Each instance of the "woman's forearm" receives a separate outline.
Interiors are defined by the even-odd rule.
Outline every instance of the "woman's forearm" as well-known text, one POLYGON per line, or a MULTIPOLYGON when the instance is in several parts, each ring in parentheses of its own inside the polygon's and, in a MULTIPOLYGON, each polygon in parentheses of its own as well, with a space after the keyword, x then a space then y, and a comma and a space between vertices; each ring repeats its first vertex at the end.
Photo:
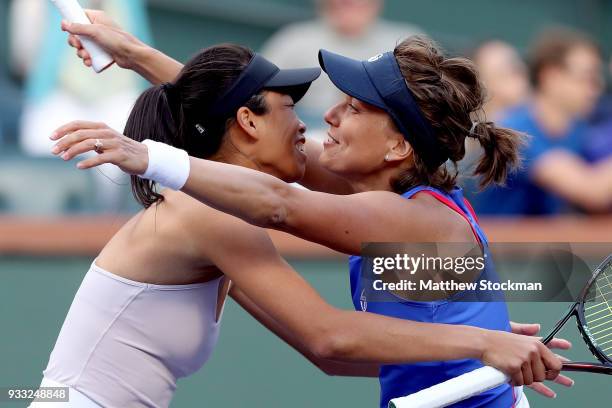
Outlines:
POLYGON ((401 320, 366 313, 333 309, 324 316, 319 317, 315 323, 307 328, 308 335, 302 338, 274 319, 233 284, 229 295, 258 321, 299 352, 316 366, 329 375, 364 376, 378 376, 378 363, 402 363, 424 361, 435 361, 468 358, 480 359, 484 352, 484 338, 486 331, 475 327, 425 323, 401 320))
POLYGON ((102 11, 98 10, 86 10, 88 17, 93 24, 83 24, 63 22, 62 29, 70 34, 69 43, 79 51, 78 56, 83 59, 86 65, 92 65, 89 53, 84 49, 78 36, 86 36, 92 39, 108 53, 112 56, 117 65, 123 68, 132 70, 138 73, 150 82, 156 85, 173 80, 181 70, 183 65, 159 51, 147 45, 127 31, 124 31, 121 27, 102 11))
POLYGON ((184 65, 158 50, 143 44, 137 47, 133 50, 132 69, 154 85, 172 81, 179 73, 184 65))
POLYGON ((232 285, 230 292, 230 296, 245 310, 265 327, 290 346, 327 375, 336 376, 373 377, 378 377, 379 371, 379 365, 374 363, 350 363, 338 361, 321 359, 317 357, 294 336, 284 325, 280 324, 272 318, 259 307, 242 292, 236 285, 232 285))
POLYGON ((286 208, 287 198, 295 188, 275 177, 265 173, 230 164, 198 159, 191 157, 190 162, 191 168, 189 178, 181 190, 203 203, 221 211, 235 216, 260 227, 277 227, 283 223, 286 218, 286 208))
POLYGON ((335 322, 336 326, 328 334, 321 334, 324 339, 317 354, 328 359, 359 362, 378 362, 384 364, 393 364, 399 361, 410 362, 439 361, 468 358, 482 359, 486 346, 485 341, 488 331, 476 327, 416 322, 385 318, 368 313, 342 311, 343 316, 335 322))

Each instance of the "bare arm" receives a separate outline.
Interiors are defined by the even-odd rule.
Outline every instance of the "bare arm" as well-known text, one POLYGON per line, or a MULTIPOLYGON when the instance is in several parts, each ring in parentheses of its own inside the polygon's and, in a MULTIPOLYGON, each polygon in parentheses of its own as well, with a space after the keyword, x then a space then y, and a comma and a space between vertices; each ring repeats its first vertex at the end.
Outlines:
MULTIPOLYGON (((374 242, 405 241, 405 232, 408 228, 416 236, 443 232, 432 230, 431 211, 427 211, 419 204, 391 192, 375 191, 346 195, 329 194, 296 188, 271 175, 239 166, 213 161, 190 158, 190 175, 182 190, 188 194, 211 207, 240 218, 253 225, 281 230, 348 254, 360 254, 362 242, 374 242)), ((83 169, 107 162, 115 164, 130 174, 144 174, 148 164, 148 149, 145 145, 128 138, 109 128, 105 124, 77 121, 61 127, 52 135, 53 140, 62 138, 52 152, 56 154, 63 152, 62 158, 67 161, 79 154, 92 150, 97 139, 104 141, 104 154, 95 156, 78 164, 83 169)))
POLYGON ((132 69, 154 85, 174 80, 178 75, 183 67, 183 64, 164 54, 160 51, 151 47, 146 47, 135 51, 133 55, 134 65, 132 69))
POLYGON ((296 188, 268 174, 233 165, 191 158, 191 170, 189 178, 182 190, 202 202, 221 211, 231 214, 257 226, 281 230, 347 254, 359 254, 363 242, 384 242, 403 239, 398 233, 404 233, 405 229, 401 227, 404 220, 410 220, 410 227, 414 234, 421 235, 432 226, 418 215, 416 205, 391 192, 376 191, 347 195, 339 195, 323 193, 296 188))
POLYGON ((309 284, 302 278, 279 256, 265 231, 230 216, 222 215, 215 220, 207 219, 207 229, 216 239, 208 239, 205 250, 216 265, 262 310, 297 338, 316 356, 323 359, 337 359, 342 361, 391 363, 396 362, 442 360, 457 358, 479 358, 483 330, 469 327, 426 324, 404 321, 366 313, 339 310, 327 304, 309 284), (449 333, 426 340, 435 330, 449 333), (470 334, 474 336, 470 341, 470 334))
POLYGON ((520 371, 523 362, 536 360, 539 364, 560 368, 560 363, 547 348, 534 338, 464 326, 425 323, 396 319, 364 312, 340 310, 331 306, 279 256, 265 231, 247 224, 231 216, 223 215, 206 221, 207 229, 213 233, 215 238, 207 241, 206 250, 215 264, 266 314, 295 337, 318 359, 350 362, 391 364, 421 361, 437 361, 461 358, 481 358, 488 363, 497 366, 480 351, 486 348, 485 344, 497 343, 494 349, 504 360, 514 360, 512 369, 520 371), (516 350, 526 351, 525 345, 530 352, 517 359, 516 350))
POLYGON ((233 285, 229 295, 245 310, 265 327, 303 356, 327 375, 338 376, 369 377, 378 377, 379 373, 379 364, 355 363, 349 363, 318 358, 294 336, 289 332, 284 327, 274 320, 245 295, 236 285, 233 285))
POLYGON ((129 33, 123 30, 110 18, 104 12, 96 10, 87 10, 86 12, 92 24, 88 25, 63 22, 62 29, 70 34, 68 42, 72 46, 77 49, 77 53, 86 66, 91 66, 91 59, 89 54, 83 47, 77 35, 84 35, 91 38, 109 53, 120 67, 135 71, 153 84, 158 84, 171 81, 177 76, 183 66, 180 62, 145 44, 129 33))
POLYGON ((543 188, 560 196, 572 203, 588 211, 596 212, 607 211, 612 207, 612 158, 599 163, 591 165, 575 154, 561 150, 556 150, 547 153, 538 159, 532 171, 531 176, 535 182, 543 188))

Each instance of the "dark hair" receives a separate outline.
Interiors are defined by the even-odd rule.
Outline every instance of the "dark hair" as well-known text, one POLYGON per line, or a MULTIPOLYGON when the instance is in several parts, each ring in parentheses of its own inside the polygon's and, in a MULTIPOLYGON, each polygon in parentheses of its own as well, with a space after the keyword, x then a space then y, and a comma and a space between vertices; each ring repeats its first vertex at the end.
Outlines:
POLYGON ((453 173, 444 164, 436 169, 429 168, 415 152, 413 167, 402 172, 392 183, 393 190, 402 193, 417 185, 428 185, 448 191, 455 187, 458 174, 457 164, 465 155, 465 139, 468 134, 479 140, 484 150, 484 155, 474 171, 476 175, 482 176, 480 183, 481 187, 494 183, 503 184, 510 169, 519 165, 519 151, 523 138, 520 133, 507 129, 497 127, 491 122, 486 122, 482 108, 485 101, 485 91, 473 62, 465 58, 452 58, 446 57, 436 43, 424 36, 416 36, 406 39, 395 47, 394 53, 407 84, 425 118, 430 122, 438 139, 447 151, 449 159, 454 166, 453 173), (472 130, 473 120, 478 123, 472 130))
POLYGON ((541 74, 544 69, 552 67, 561 67, 565 66, 567 56, 575 49, 581 47, 590 48, 596 53, 602 55, 597 43, 587 35, 581 32, 569 28, 555 27, 546 30, 539 34, 530 47, 527 57, 532 84, 537 88, 540 84, 541 80, 541 74))
MULTIPOLYGON (((225 117, 215 118, 207 117, 207 113, 218 98, 232 85, 249 63, 255 53, 249 49, 238 45, 222 44, 202 50, 185 65, 173 82, 152 87, 141 94, 130 113, 124 132, 126 136, 138 141, 149 139, 164 143, 186 150, 191 156, 205 158, 214 155, 220 148, 224 135, 233 122, 235 112, 225 117)), ((138 202, 146 208, 157 202, 163 201, 163 196, 156 191, 154 182, 137 177, 132 175, 131 182, 133 195, 138 202)), ((266 114, 267 108, 262 93, 252 96, 244 105, 258 115, 266 114)))

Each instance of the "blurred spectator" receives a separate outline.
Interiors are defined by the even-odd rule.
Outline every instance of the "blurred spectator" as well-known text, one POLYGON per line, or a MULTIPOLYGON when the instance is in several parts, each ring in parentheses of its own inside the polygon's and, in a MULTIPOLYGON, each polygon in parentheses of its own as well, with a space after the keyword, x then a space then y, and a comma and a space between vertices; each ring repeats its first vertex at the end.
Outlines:
MULTIPOLYGON (((593 162, 598 162, 612 157, 612 93, 607 93, 601 100, 596 110, 591 119, 589 133, 585 147, 585 152, 587 159, 593 162)), ((610 77, 612 77, 612 56, 609 65, 609 69, 610 77)))
POLYGON ((487 120, 496 121, 502 118, 505 112, 525 102, 529 93, 529 78, 526 65, 514 47, 507 43, 499 40, 491 40, 483 43, 472 52, 472 59, 477 66, 481 79, 487 90, 487 101, 484 108, 487 120))
MULTIPOLYGON (((353 58, 365 59, 382 52, 392 50, 396 43, 406 37, 419 33, 420 29, 411 25, 389 22, 379 18, 384 4, 384 0, 316 0, 316 5, 319 16, 318 20, 292 24, 280 30, 265 44, 262 53, 281 67, 292 68, 318 65, 317 55, 320 48, 325 48, 353 58)), ((331 106, 339 101, 340 93, 323 74, 312 86, 308 94, 301 100, 299 107, 301 116, 307 123, 317 127, 323 126, 323 113, 331 106)))
MULTIPOLYGON (((21 106, 21 93, 10 74, 8 63, 4 58, 4 44, 0 44, 0 52, 2 59, 0 62, 0 153, 4 153, 6 150, 15 146, 16 140, 18 120, 21 106)), ((8 5, 0 1, 0 27, 6 27, 9 20, 7 11, 8 5)))
POLYGON ((10 66, 15 76, 22 80, 26 79, 31 68, 34 64, 40 49, 46 31, 50 10, 46 1, 36 0, 18 0, 10 3, 10 14, 8 23, 9 29, 9 46, 10 56, 9 58, 10 66), (28 17, 28 24, 24 24, 24 16, 28 17))
POLYGON ((591 166, 584 158, 583 146, 587 128, 585 119, 592 111, 602 91, 603 85, 601 54, 592 40, 582 34, 565 29, 554 29, 544 33, 533 43, 529 56, 530 71, 535 93, 528 103, 507 116, 500 124, 526 133, 532 137, 523 152, 524 170, 509 178, 507 188, 491 188, 481 193, 476 204, 480 212, 487 214, 530 215, 552 215, 567 211, 575 206, 587 211, 598 212, 608 211, 612 206, 612 159, 591 166))
MULTIPOLYGON (((27 155, 37 157, 49 157, 52 144, 48 137, 55 128, 72 120, 87 120, 104 122, 115 129, 122 130, 132 105, 146 84, 138 75, 130 71, 111 67, 99 75, 82 65, 81 60, 74 55, 74 50, 67 45, 67 35, 60 30, 61 17, 48 0, 29 0, 24 3, 16 2, 12 14, 13 66, 25 76, 25 101, 21 120, 19 141, 22 149, 27 155), (43 27, 36 36, 29 28, 32 13, 45 16, 43 27)), ((147 42, 150 38, 144 0, 81 0, 81 4, 87 8, 103 9, 130 32, 147 42)), ((113 166, 105 166, 96 175, 99 182, 98 190, 99 194, 98 201, 102 208, 114 210, 121 199, 120 192, 111 181, 121 179, 121 183, 125 182, 120 171, 113 166)))
POLYGON ((18 119, 21 107, 21 93, 17 87, 11 80, 7 74, 3 66, 0 66, 0 153, 8 149, 14 148, 16 141, 16 137, 18 130, 18 119))
MULTIPOLYGON (((481 80, 485 86, 487 93, 487 98, 484 108, 484 113, 487 120, 496 122, 502 119, 507 112, 525 102, 529 95, 530 89, 529 78, 526 65, 514 47, 507 43, 500 40, 493 39, 481 43, 468 54, 478 68, 481 80)), ((483 152, 479 142, 472 138, 466 138, 466 153, 464 158, 459 164, 462 173, 471 174, 483 152)), ((462 179, 461 183, 464 187, 469 198, 473 200, 473 191, 477 188, 474 180, 462 179)))

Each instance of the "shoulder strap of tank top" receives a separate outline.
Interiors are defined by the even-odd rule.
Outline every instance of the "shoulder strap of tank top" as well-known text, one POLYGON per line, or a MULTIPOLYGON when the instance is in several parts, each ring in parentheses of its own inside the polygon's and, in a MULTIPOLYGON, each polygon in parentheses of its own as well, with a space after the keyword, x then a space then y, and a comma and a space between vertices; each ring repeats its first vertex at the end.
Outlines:
POLYGON ((469 203, 465 198, 463 200, 470 216, 468 216, 464 210, 460 207, 457 204, 453 199, 439 190, 428 186, 417 186, 402 194, 404 197, 409 199, 418 193, 422 192, 432 196, 459 214, 468 222, 475 237, 480 245, 484 244, 477 228, 477 219, 473 210, 473 209, 469 203))
POLYGON ((463 201, 467 209, 470 213, 472 217, 477 224, 479 224, 479 221, 477 216, 470 202, 469 202, 464 196, 463 201))

